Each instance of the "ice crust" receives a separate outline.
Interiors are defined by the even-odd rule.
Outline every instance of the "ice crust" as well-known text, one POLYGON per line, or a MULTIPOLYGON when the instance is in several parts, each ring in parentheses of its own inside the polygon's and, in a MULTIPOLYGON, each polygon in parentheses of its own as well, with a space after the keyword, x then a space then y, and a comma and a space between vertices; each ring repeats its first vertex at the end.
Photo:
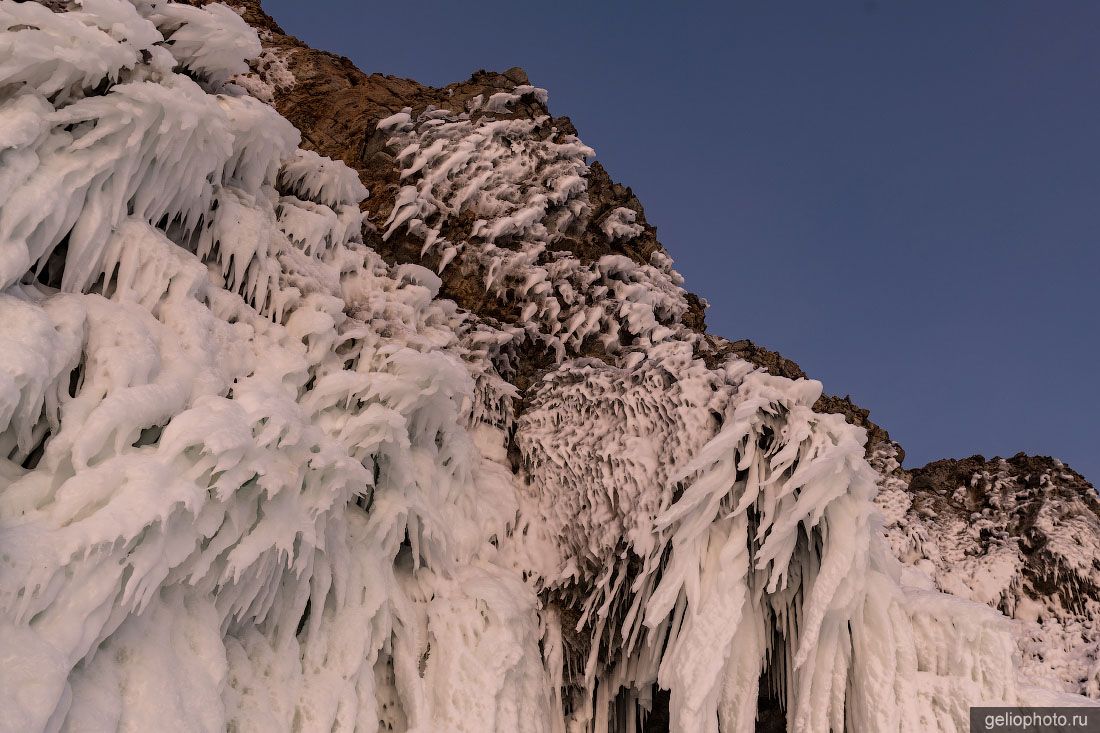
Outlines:
POLYGON ((963 514, 939 513, 927 506, 915 509, 906 481, 897 475, 895 454, 889 449, 872 459, 885 465, 884 475, 896 476, 884 484, 876 499, 884 514, 886 534, 895 554, 923 583, 952 594, 997 608, 1012 618, 1023 676, 1033 684, 1056 691, 1083 694, 1093 698, 1100 696, 1100 632, 1093 620, 1100 611, 1084 584, 1096 584, 1100 557, 1094 539, 1096 521, 1084 496, 1075 495, 1074 478, 1055 462, 1053 471, 1022 474, 1003 459, 970 476, 968 482, 943 490, 951 502, 976 509, 963 514), (996 514, 1027 511, 1046 540, 1040 549, 1052 559, 1048 581, 1056 591, 1047 595, 1036 592, 1026 570, 1027 556, 1019 540, 1021 534, 1005 530, 1007 522, 996 514))
MULTIPOLYGON (((699 338, 679 322, 687 307, 680 279, 663 253, 644 264, 616 254, 590 262, 548 248, 588 219, 586 146, 536 120, 509 118, 510 106, 546 95, 532 86, 494 95, 465 110, 398 114, 380 124, 393 135, 403 180, 386 232, 408 231, 444 253, 442 266, 475 268, 486 292, 520 309, 522 328, 484 322, 439 297, 440 277, 422 266, 388 264, 363 241, 359 204, 368 194, 350 168, 301 148, 299 132, 262 101, 267 89, 246 79, 261 41, 229 7, 134 0, 82 0, 62 9, 0 0, 0 731, 630 731, 651 707, 655 685, 671 690, 672 728, 678 731, 752 731, 761 679, 785 706, 791 731, 965 731, 967 705, 1054 700, 1019 683, 1006 619, 983 606, 910 584, 890 554, 874 511, 875 474, 863 458, 864 434, 837 416, 812 412, 820 384, 766 375, 732 356, 713 369, 695 354, 699 338), (557 354, 521 418, 514 417, 514 346, 527 338, 557 354), (597 340, 606 359, 570 358, 597 340), (591 642, 578 668, 572 644, 578 636, 591 642)), ((601 225, 609 240, 639 235, 632 210, 617 209, 601 225)))

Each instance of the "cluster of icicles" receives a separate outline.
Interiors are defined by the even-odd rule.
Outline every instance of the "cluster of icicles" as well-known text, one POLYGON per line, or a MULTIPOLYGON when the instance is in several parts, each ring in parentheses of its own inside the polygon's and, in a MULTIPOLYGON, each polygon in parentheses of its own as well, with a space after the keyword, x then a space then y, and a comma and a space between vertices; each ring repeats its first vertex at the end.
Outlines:
MULTIPOLYGON (((388 237, 402 228, 423 241, 422 254, 439 251, 437 271, 456 266, 463 277, 479 282, 487 294, 515 313, 526 337, 553 351, 559 363, 590 341, 609 354, 620 354, 626 342, 640 350, 677 337, 677 325, 688 308, 681 278, 666 255, 658 250, 649 262, 639 263, 619 254, 607 254, 594 263, 584 263, 571 252, 551 248, 562 239, 583 232, 592 213, 586 194, 587 158, 595 153, 576 138, 559 130, 547 114, 528 119, 495 116, 526 97, 545 104, 545 91, 524 84, 510 93, 498 92, 485 101, 478 95, 461 114, 430 108, 413 119, 407 110, 381 121, 378 128, 391 133, 403 182, 383 236, 388 237), (474 220, 465 231, 454 231, 459 212, 474 220)), ((639 235, 642 230, 632 210, 621 207, 610 212, 598 225, 609 240, 639 235)))
MULTIPOLYGON (((513 421, 505 344, 518 335, 487 326, 438 297, 439 277, 418 265, 388 266, 361 238, 363 186, 344 165, 299 149, 299 132, 234 81, 262 51, 256 35, 230 8, 146 0, 87 0, 47 5, 0 0, 0 730, 403 731, 633 731, 657 684, 671 690, 674 731, 751 731, 761 679, 773 686, 795 731, 963 729, 969 703, 1030 700, 1014 679, 1010 643, 991 610, 902 586, 871 516, 875 477, 862 458, 861 434, 838 418, 811 412, 817 384, 768 376, 735 359, 712 371, 654 323, 617 364, 566 362, 539 387, 531 413, 513 421), (570 589, 600 641, 582 672, 566 669, 560 590, 570 589), (503 446, 513 431, 528 466, 513 476, 503 446)), ((532 221, 509 230, 512 237, 550 237, 552 213, 583 217, 584 162, 573 161, 570 174, 544 180, 546 207, 499 209, 532 221)), ((636 287, 617 301, 618 323, 638 322, 638 308, 662 309, 636 287)), ((607 236, 631 236, 634 218, 619 211, 607 236)), ((491 118, 466 129, 492 142, 491 118)), ((413 178, 433 175, 428 159, 413 178)), ((491 111, 516 100, 488 100, 491 111)))

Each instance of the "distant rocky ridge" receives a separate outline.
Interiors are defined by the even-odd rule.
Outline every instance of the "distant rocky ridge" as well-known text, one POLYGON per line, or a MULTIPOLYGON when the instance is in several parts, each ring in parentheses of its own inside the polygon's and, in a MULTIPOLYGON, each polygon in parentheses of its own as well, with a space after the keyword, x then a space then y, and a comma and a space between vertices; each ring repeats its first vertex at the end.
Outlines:
MULTIPOLYGON (((941 590, 988 604, 1016 619, 1022 656, 1036 679, 1060 679, 1064 691, 1100 697, 1100 508, 1093 485, 1056 459, 1018 455, 1008 459, 980 457, 941 460, 915 470, 903 470, 904 451, 866 411, 846 397, 822 395, 814 410, 843 414, 848 422, 867 430, 867 458, 883 478, 878 503, 884 513, 886 534, 900 560, 941 590), (1050 651, 1065 646, 1076 650, 1070 654, 1050 651)), ((389 132, 379 129, 378 122, 411 107, 413 116, 431 107, 463 110, 471 100, 529 85, 527 74, 518 67, 501 73, 478 71, 467 80, 436 89, 408 79, 361 71, 347 58, 311 48, 287 33, 253 0, 244 0, 237 10, 259 32, 266 52, 251 76, 281 113, 303 132, 303 146, 344 162, 356 170, 372 194, 364 204, 368 224, 363 240, 391 262, 410 262, 438 269, 440 254, 403 229, 384 239, 381 235, 401 182, 389 132)), ((632 189, 614 182, 599 162, 594 162, 587 183, 591 211, 585 229, 555 242, 553 249, 570 251, 583 262, 591 263, 608 254, 621 254, 642 265, 664 249, 632 189), (599 227, 609 213, 621 208, 632 210, 640 230, 636 235, 609 241, 599 227)), ((701 334, 696 353, 712 366, 731 353, 777 375, 795 379, 808 376, 794 361, 746 340, 731 341, 705 332, 704 300, 691 294, 681 324, 701 334)), ((452 266, 443 269, 441 294, 490 323, 516 323, 521 315, 506 302, 490 298, 470 270, 452 266)), ((521 344, 517 367, 510 379, 520 391, 515 417, 519 419, 526 403, 525 392, 555 362, 552 355, 521 344)), ((529 93, 496 117, 522 119, 551 114, 544 102, 529 93)), ((552 117, 543 129, 576 134, 568 117, 552 117)), ((574 355, 603 358, 599 344, 584 342, 574 355)), ((468 229, 471 223, 460 218, 450 226, 468 229)))

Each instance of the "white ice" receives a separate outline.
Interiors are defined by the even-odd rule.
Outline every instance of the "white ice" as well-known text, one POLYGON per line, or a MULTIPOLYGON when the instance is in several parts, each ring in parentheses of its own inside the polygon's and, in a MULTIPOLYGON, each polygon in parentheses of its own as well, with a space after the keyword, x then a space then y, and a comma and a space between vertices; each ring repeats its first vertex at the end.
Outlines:
MULTIPOLYGON (((419 264, 389 265, 363 241, 360 204, 368 192, 345 165, 299 148, 300 134, 264 102, 275 88, 245 81, 261 41, 229 7, 144 0, 82 0, 57 13, 39 4, 0 0, 0 729, 7 731, 148 730, 215 731, 621 731, 646 714, 656 685, 671 690, 672 727, 678 731, 752 731, 761 679, 785 706, 791 730, 963 730, 967 704, 1053 700, 1019 683, 1006 619, 983 606, 910 584, 889 552, 871 502, 877 477, 863 457, 863 431, 811 410, 821 385, 767 375, 731 355, 709 365, 698 356, 706 338, 683 326, 687 297, 667 255, 583 259, 551 247, 589 226, 587 147, 546 118, 511 118, 518 102, 547 103, 544 91, 520 86, 462 112, 399 113, 380 123, 394 137, 402 181, 385 236, 417 236, 438 267, 470 270, 489 296, 515 309, 517 326, 484 321, 439 297, 442 278, 419 264), (548 348, 554 358, 516 419, 518 343, 548 348), (578 662, 574 644, 586 635, 590 651, 578 662), (458 231, 459 212, 474 214, 469 231, 458 231)), ((593 226, 609 241, 637 236, 636 212, 623 208, 593 226)))

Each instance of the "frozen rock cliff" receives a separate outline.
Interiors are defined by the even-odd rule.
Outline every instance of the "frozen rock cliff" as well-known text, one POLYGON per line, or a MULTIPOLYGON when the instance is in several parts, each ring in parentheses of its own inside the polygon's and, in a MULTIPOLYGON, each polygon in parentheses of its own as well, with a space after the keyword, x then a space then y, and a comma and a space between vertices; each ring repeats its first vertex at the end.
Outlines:
POLYGON ((1081 704, 1097 693, 1095 638, 1097 503, 1090 487, 1063 465, 1035 458, 936 464, 912 473, 899 469, 900 449, 851 402, 827 396, 790 361, 747 342, 731 342, 705 333, 702 300, 688 293, 632 191, 613 182, 567 120, 550 115, 547 94, 515 69, 438 89, 358 70, 285 34, 253 1, 240 6, 143 0, 0 1, 0 730, 473 731, 893 731, 966 730, 969 704, 1081 704))

